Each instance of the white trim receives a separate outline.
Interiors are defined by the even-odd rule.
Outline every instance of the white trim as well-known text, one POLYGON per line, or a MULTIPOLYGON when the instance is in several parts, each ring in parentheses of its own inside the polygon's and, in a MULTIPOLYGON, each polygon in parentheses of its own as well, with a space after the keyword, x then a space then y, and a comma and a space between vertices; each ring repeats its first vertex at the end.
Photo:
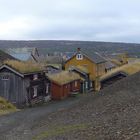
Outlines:
POLYGON ((88 89, 88 82, 86 80, 85 85, 86 89, 88 89))
POLYGON ((33 98, 37 97, 38 95, 38 86, 34 86, 33 89, 33 94, 34 92, 33 98))
POLYGON ((81 54, 77 54, 76 57, 77 60, 83 60, 83 55, 81 54))
POLYGON ((9 66, 7 65, 2 65, 0 68, 1 71, 3 68, 6 68, 18 75, 22 77, 23 79, 24 77, 24 75, 18 72, 9 66))
POLYGON ((75 87, 79 86, 78 85, 78 82, 76 80, 75 82, 75 87))

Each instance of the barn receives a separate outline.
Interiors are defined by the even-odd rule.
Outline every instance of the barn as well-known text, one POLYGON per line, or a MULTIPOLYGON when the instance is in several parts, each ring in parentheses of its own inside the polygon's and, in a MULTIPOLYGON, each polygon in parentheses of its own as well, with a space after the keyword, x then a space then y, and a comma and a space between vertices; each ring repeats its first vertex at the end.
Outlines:
POLYGON ((49 87, 50 87, 49 82, 45 77, 45 73, 44 75, 43 71, 38 64, 34 64, 16 61, 7 61, 5 64, 0 67, 0 96, 5 98, 9 101, 17 106, 33 105, 33 104, 44 101, 45 97, 48 96, 49 96, 49 87))
POLYGON ((50 91, 51 95, 51 98, 55 100, 60 100, 65 98, 73 94, 79 93, 80 91, 80 85, 81 79, 79 75, 73 72, 65 71, 61 71, 60 73, 52 74, 47 75, 49 80, 51 81, 51 87, 50 91))

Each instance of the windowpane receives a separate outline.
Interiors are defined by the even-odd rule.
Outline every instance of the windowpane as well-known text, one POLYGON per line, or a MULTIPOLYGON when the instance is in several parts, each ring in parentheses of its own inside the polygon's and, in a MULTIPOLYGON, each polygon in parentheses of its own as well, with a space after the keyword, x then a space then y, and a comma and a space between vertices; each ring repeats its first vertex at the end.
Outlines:
POLYGON ((5 75, 0 78, 3 80, 9 80, 9 75, 5 75))
POLYGON ((38 89, 37 91, 38 86, 34 86, 33 89, 33 93, 34 93, 33 97, 37 97, 37 93, 38 89))
POLYGON ((75 87, 77 87, 77 81, 75 81, 75 87))

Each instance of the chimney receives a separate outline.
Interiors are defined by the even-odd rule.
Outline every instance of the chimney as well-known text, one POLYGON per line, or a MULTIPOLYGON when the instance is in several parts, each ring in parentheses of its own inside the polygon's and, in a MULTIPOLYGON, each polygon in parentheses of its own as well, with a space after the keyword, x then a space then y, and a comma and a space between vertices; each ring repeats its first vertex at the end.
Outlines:
POLYGON ((77 48, 77 51, 80 52, 81 50, 81 48, 77 48))

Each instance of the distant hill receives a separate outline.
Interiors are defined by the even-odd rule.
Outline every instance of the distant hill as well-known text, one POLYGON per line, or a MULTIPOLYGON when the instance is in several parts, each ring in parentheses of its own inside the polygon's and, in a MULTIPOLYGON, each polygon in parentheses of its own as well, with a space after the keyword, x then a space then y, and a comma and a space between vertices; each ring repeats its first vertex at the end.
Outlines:
POLYGON ((132 55, 139 55, 140 57, 140 44, 128 43, 119 43, 105 42, 87 41, 69 41, 57 40, 59 41, 53 40, 44 40, 26 41, 10 41, 0 40, 0 47, 1 49, 14 48, 21 48, 23 47, 32 48, 34 47, 39 48, 39 49, 41 53, 52 52, 56 51, 59 52, 73 52, 79 47, 83 49, 83 51, 87 51, 88 49, 89 53, 91 50, 95 52, 95 51, 105 53, 113 53, 113 52, 117 53, 124 52, 128 52, 132 55))

